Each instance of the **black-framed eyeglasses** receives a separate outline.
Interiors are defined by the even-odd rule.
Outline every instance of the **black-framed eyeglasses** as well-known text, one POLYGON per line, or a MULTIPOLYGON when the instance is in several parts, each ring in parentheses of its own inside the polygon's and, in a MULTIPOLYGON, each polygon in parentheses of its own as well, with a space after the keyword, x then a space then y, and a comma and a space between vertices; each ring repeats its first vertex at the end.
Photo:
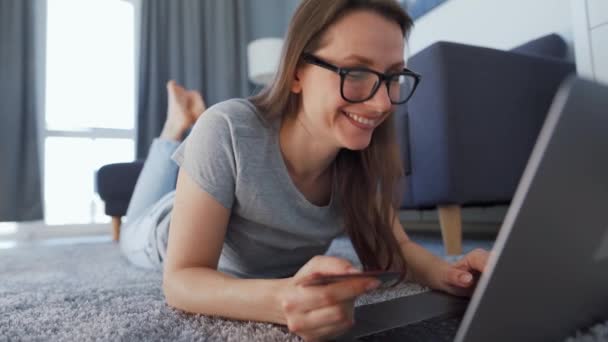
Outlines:
POLYGON ((344 100, 351 103, 359 103, 364 102, 372 98, 376 93, 383 82, 386 84, 388 94, 392 104, 405 104, 412 96, 421 79, 420 75, 410 70, 405 68, 401 71, 387 74, 381 73, 364 67, 342 68, 329 63, 309 53, 305 53, 301 56, 305 62, 311 64, 330 70, 340 75, 341 79, 340 86, 341 95, 344 100))

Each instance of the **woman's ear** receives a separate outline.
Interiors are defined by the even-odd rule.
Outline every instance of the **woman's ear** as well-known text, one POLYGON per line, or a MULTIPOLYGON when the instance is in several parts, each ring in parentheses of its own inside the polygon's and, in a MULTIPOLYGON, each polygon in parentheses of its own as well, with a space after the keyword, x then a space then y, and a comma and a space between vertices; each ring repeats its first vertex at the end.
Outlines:
POLYGON ((291 86, 291 92, 297 94, 298 94, 302 91, 302 87, 301 83, 300 78, 301 71, 299 67, 295 71, 291 86))

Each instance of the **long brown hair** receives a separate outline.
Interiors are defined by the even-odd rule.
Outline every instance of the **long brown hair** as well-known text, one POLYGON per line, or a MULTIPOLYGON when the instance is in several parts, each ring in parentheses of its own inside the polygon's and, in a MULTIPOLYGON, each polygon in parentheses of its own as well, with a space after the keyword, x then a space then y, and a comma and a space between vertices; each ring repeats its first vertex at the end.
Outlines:
MULTIPOLYGON (((340 200, 343 224, 363 265, 366 270, 400 270, 405 274, 406 266, 393 233, 393 225, 400 199, 396 191, 398 179, 403 175, 395 134, 393 116, 391 115, 374 131, 369 147, 359 151, 343 149, 337 155, 334 166, 337 176, 333 185, 340 200)), ((291 20, 282 51, 278 70, 273 81, 258 94, 250 98, 255 106, 270 119, 283 115, 294 115, 299 110, 300 94, 291 93, 291 85, 303 52, 313 52, 320 47, 323 34, 328 27, 347 14, 357 10, 371 11, 399 24, 405 39, 408 35, 414 22, 395 0, 303 0, 291 20)))

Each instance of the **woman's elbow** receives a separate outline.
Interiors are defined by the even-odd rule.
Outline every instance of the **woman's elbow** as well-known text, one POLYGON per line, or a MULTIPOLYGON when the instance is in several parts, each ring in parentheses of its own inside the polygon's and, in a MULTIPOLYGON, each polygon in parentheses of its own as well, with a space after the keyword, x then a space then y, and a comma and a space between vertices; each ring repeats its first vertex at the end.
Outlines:
POLYGON ((181 309, 178 304, 178 301, 176 300, 176 296, 172 282, 174 280, 174 276, 172 272, 167 272, 166 269, 163 273, 162 284, 162 289, 165 300, 168 306, 173 307, 171 308, 181 309))

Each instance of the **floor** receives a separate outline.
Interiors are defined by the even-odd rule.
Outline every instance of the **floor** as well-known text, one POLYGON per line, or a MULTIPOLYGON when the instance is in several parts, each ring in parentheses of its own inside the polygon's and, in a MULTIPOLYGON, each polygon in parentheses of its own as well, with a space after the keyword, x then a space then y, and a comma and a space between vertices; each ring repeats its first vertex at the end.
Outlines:
MULTIPOLYGON (((421 245, 438 256, 445 257, 441 235, 437 233, 411 233, 409 235, 410 239, 421 245)), ((492 248, 495 240, 495 236, 490 234, 475 234, 471 235, 465 235, 462 242, 463 250, 463 255, 477 248, 482 248, 488 250, 492 248)))
MULTIPOLYGON (((45 239, 38 239, 25 241, 19 240, 0 240, 0 250, 14 248, 22 246, 40 245, 41 246, 55 246, 81 244, 85 244, 106 243, 111 241, 111 235, 94 235, 78 237, 49 238, 45 239)), ((436 233, 422 232, 412 232, 408 234, 410 238, 438 256, 445 257, 443 246, 440 234, 436 233)), ((468 236, 466 234, 463 239, 463 255, 476 248, 491 249, 495 240, 495 236, 484 234, 476 234, 468 236)))
POLYGON ((106 243, 112 240, 111 235, 92 235, 94 236, 72 237, 56 238, 52 238, 29 240, 26 241, 22 240, 0 240, 0 250, 14 248, 22 246, 40 245, 41 246, 53 246, 68 245, 81 244, 102 243, 106 243))
MULTIPOLYGON (((167 306, 161 288, 162 274, 136 268, 128 264, 114 244, 110 242, 110 234, 77 238, 46 239, 13 245, 10 250, 0 250, 0 340, 90 340, 92 335, 97 340, 114 341, 118 340, 133 341, 164 340, 177 341, 208 340, 243 340, 243 336, 253 336, 248 340, 267 341, 298 341, 280 327, 263 323, 231 321, 209 316, 186 315, 167 306), (31 248, 13 248, 27 244, 31 248)), ((378 291, 360 298, 363 305, 413 293, 422 289, 409 283, 391 292, 378 291)), ((585 329, 569 342, 608 341, 608 322, 589 329, 585 329)), ((440 235, 409 232, 409 237, 439 256, 443 254, 440 235)), ((468 251, 478 247, 491 248, 495 240, 490 236, 473 236, 466 234, 464 241, 464 250, 468 251)))

